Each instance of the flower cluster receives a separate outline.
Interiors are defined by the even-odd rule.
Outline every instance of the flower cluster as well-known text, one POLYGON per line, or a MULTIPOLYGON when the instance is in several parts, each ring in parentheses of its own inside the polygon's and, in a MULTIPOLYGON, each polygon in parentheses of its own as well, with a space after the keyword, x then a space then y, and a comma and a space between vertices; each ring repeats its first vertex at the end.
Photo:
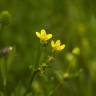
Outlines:
MULTIPOLYGON (((36 36, 41 40, 39 41, 46 42, 50 39, 52 38, 52 34, 47 34, 45 30, 43 29, 42 28, 41 32, 36 32, 36 36)), ((61 51, 65 48, 65 44, 61 44, 61 41, 59 40, 53 41, 52 39, 51 44, 51 46, 54 51, 61 51)))

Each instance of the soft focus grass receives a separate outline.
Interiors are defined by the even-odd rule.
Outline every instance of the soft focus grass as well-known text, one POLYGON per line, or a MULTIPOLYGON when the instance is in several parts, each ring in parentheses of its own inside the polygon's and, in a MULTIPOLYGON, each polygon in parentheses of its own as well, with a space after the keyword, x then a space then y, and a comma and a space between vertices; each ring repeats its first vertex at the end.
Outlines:
MULTIPOLYGON (((38 61, 39 54, 40 50, 40 43, 35 34, 36 31, 40 31, 43 27, 47 32, 52 33, 55 38, 60 39, 61 39, 62 42, 66 44, 66 48, 58 55, 54 63, 53 62, 47 70, 46 73, 41 76, 36 76, 36 77, 33 82, 33 95, 29 94, 28 96, 95 96, 96 94, 96 53, 96 19, 96 1, 94 0, 40 0, 0 0, 0 12, 5 11, 3 10, 8 10, 12 16, 11 17, 11 21, 9 25, 5 27, 3 31, 1 32, 0 33, 0 50, 8 46, 13 46, 14 48, 14 52, 8 57, 6 61, 4 59, 4 57, 0 57, 0 64, 7 62, 10 66, 9 70, 7 74, 8 78, 7 91, 7 95, 10 96, 22 96, 25 87, 31 74, 32 69, 34 66, 38 61), (74 57, 75 61, 70 61, 74 65, 70 71, 70 74, 74 74, 78 73, 79 70, 82 69, 82 71, 79 75, 79 76, 75 78, 75 77, 68 80, 62 80, 62 75, 66 72, 70 62, 66 59, 68 55, 72 50, 74 48, 78 46, 80 49, 80 55, 74 57), (12 95, 13 92, 16 95, 12 95)), ((0 91, 4 93, 3 82, 1 72, 0 73, 0 91)), ((3 96, 2 93, 0 96, 3 96)))

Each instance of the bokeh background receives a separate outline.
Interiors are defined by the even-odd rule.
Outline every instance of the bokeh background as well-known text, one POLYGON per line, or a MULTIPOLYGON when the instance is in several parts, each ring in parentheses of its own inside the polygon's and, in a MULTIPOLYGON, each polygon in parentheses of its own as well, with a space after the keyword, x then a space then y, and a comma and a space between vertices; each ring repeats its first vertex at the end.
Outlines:
POLYGON ((26 96, 95 96, 96 94, 96 39, 96 1, 94 0, 0 0, 0 12, 7 10, 11 15, 10 21, 9 24, 4 27, 0 32, 0 50, 2 51, 3 48, 10 46, 14 47, 14 51, 7 59, 3 56, 0 56, 0 66, 2 66, 2 64, 6 63, 9 67, 7 74, 8 75, 4 74, 7 73, 0 67, 1 68, 0 77, 0 96, 23 96, 24 90, 29 78, 33 67, 36 62, 38 62, 39 55, 41 55, 37 53, 40 51, 40 43, 35 34, 36 30, 40 32, 41 29, 45 29, 48 33, 52 33, 53 34, 53 38, 58 39, 59 39, 64 43, 66 44, 66 48, 61 52, 60 53, 55 60, 46 71, 42 76, 38 76, 34 79, 32 87, 33 89, 33 93, 31 93, 26 96), (6 93, 5 92, 3 86, 3 77, 7 77, 7 83, 6 87, 7 95, 2 95, 6 93), (80 54, 78 55, 74 55, 73 56, 72 51, 77 46, 80 50, 80 54), (71 63, 72 65, 67 77, 71 77, 66 79, 63 78, 66 74, 68 67, 71 63))

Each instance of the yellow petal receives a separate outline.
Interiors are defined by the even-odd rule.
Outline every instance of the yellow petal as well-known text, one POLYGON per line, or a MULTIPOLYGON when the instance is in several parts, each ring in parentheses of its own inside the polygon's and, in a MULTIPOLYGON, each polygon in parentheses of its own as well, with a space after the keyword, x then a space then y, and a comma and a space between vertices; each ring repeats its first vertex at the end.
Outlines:
POLYGON ((61 51, 65 48, 65 44, 61 44, 63 45, 59 46, 58 50, 61 51))
POLYGON ((43 28, 41 31, 41 35, 46 36, 46 32, 43 28))
POLYGON ((60 46, 61 42, 60 40, 57 40, 55 44, 56 46, 60 46))
POLYGON ((54 47, 54 41, 52 39, 51 43, 51 46, 54 47))
POLYGON ((47 36, 47 40, 52 38, 52 34, 48 34, 47 36))
POLYGON ((36 35, 39 39, 41 35, 39 32, 36 32, 36 35))

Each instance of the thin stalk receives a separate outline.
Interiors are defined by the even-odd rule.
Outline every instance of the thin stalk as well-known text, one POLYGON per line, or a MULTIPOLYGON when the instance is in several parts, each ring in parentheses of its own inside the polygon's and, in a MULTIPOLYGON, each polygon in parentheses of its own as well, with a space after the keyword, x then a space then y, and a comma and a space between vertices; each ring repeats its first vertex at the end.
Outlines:
POLYGON ((4 92, 5 96, 7 96, 7 72, 8 74, 7 69, 7 61, 5 57, 4 67, 5 69, 5 77, 3 81, 4 87, 4 92))
POLYGON ((40 46, 38 47, 39 49, 37 55, 36 62, 34 66, 34 70, 32 74, 31 73, 31 77, 29 81, 26 89, 27 89, 24 95, 24 96, 28 95, 26 94, 31 91, 32 93, 31 87, 32 83, 35 78, 35 77, 39 71, 38 68, 41 62, 40 62, 42 58, 42 54, 44 54, 43 50, 44 48, 43 47, 45 46, 40 46))
POLYGON ((0 25, 1 25, 0 28, 0 32, 3 32, 5 26, 2 22, 0 25))
MULTIPOLYGON (((29 91, 30 93, 31 86, 34 79, 39 70, 35 70, 34 72, 33 70, 33 73, 28 83, 27 89, 24 95, 25 96, 26 96, 29 91)), ((31 92, 32 92, 32 91, 31 90, 31 92)))
MULTIPOLYGON (((4 73, 2 73, 2 76, 3 76, 3 87, 4 87, 4 94, 5 94, 5 96, 7 96, 7 62, 6 61, 7 61, 7 58, 4 57, 4 62, 2 66, 3 67, 3 71, 2 72, 4 72, 4 73)), ((2 36, 2 33, 3 33, 5 27, 5 24, 2 23, 0 23, 0 36, 2 36)), ((1 40, 0 41, 1 42, 1 40)), ((0 38, 1 38, 1 37, 0 38)))
POLYGON ((60 83, 54 88, 55 89, 51 91, 48 95, 49 96, 53 96, 53 95, 57 90, 60 86, 61 84, 60 83))

